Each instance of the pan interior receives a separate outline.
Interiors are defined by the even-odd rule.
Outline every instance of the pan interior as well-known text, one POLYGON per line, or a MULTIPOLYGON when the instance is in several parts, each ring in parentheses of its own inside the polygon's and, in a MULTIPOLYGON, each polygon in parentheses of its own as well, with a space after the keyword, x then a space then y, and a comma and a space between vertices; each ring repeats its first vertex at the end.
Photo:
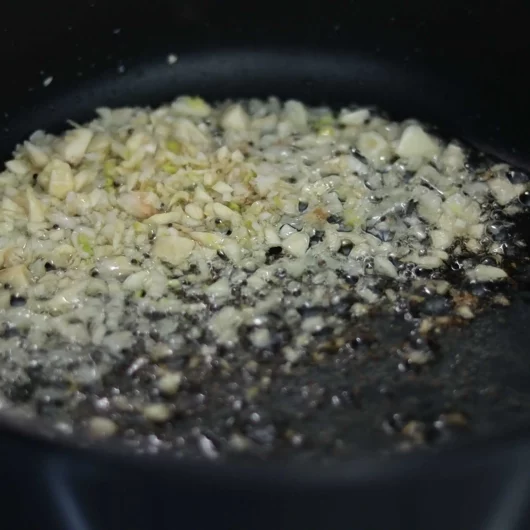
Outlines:
MULTIPOLYGON (((437 362, 421 371, 400 371, 395 357, 386 353, 399 349, 411 330, 409 324, 399 317, 389 315, 373 318, 352 330, 352 340, 357 340, 355 353, 339 354, 326 363, 303 367, 284 377, 278 375, 269 399, 259 406, 279 429, 307 429, 311 443, 294 453, 300 458, 344 458, 375 451, 390 451, 397 444, 409 449, 411 441, 398 433, 413 421, 423 425, 423 440, 436 447, 439 442, 494 433, 503 429, 528 423, 530 411, 530 376, 525 345, 530 338, 528 297, 525 291, 528 276, 524 266, 518 270, 518 289, 504 293, 513 301, 509 307, 492 307, 469 325, 451 327, 431 347, 436 350, 437 362), (300 415, 295 391, 306 385, 322 401, 311 416, 300 415), (448 420, 454 424, 445 430, 438 430, 435 423, 448 420), (336 407, 334 397, 339 397, 345 406, 336 407)), ((437 126, 448 137, 456 137, 506 161, 525 167, 524 155, 511 150, 510 138, 490 135, 507 118, 491 109, 486 101, 476 97, 473 84, 459 83, 423 68, 361 54, 310 52, 293 49, 246 52, 225 48, 212 53, 190 51, 179 55, 177 63, 170 64, 167 53, 144 57, 134 62, 123 61, 123 68, 101 63, 93 74, 55 76, 48 86, 31 82, 31 92, 13 94, 0 140, 4 159, 15 144, 39 127, 55 133, 61 130, 68 119, 80 122, 91 118, 94 109, 101 106, 157 105, 180 94, 199 94, 209 100, 275 96, 336 107, 353 103, 385 109, 396 119, 414 117, 437 126)), ((226 419, 227 409, 222 405, 201 411, 206 432, 226 419)), ((293 449, 287 444, 277 450, 276 457, 292 457, 293 449)), ((220 404, 228 394, 226 389, 212 381, 220 404)), ((92 412, 89 405, 75 412, 82 417, 92 412)), ((526 235, 525 219, 521 219, 519 233, 526 235)), ((112 377, 105 384, 113 386, 112 377)))

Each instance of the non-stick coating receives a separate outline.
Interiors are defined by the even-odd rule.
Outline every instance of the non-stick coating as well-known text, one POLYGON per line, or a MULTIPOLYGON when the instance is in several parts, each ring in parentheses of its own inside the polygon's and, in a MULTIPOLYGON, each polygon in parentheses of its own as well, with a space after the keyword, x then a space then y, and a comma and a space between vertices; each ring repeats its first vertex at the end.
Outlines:
MULTIPOLYGON (((5 156, 16 142, 38 127, 59 131, 66 119, 84 120, 99 105, 154 104, 186 91, 214 98, 276 94, 281 97, 296 97, 309 102, 377 104, 397 118, 418 117, 507 160, 528 168, 530 107, 527 103, 528 86, 519 72, 529 62, 524 27, 528 9, 520 2, 493 2, 486 10, 480 2, 408 3, 307 2, 301 7, 293 3, 193 2, 67 2, 58 0, 5 6, 1 44, 2 83, 0 152, 5 156), (170 52, 180 55, 177 65, 169 66, 165 60, 170 52), (43 80, 52 75, 52 84, 44 88, 43 80)), ((185 522, 199 528, 215 524, 217 528, 351 528, 356 522, 362 528, 445 528, 456 520, 455 528, 479 528, 494 512, 500 516, 498 529, 523 528, 529 450, 524 435, 500 444, 430 458, 422 456, 379 464, 370 461, 318 476, 302 474, 298 481, 291 472, 217 469, 127 461, 115 455, 97 455, 5 432, 0 439, 2 464, 6 478, 2 490, 7 516, 28 528, 146 528, 153 522, 163 529, 185 522), (28 476, 33 477, 33 489, 42 492, 32 498, 33 511, 21 510, 29 493, 28 476), (500 490, 512 504, 507 510, 500 490), (424 482, 433 487, 427 493, 424 482)), ((525 376, 529 332, 527 303, 523 295, 502 317, 493 312, 473 326, 449 338, 444 347, 485 360, 485 372, 498 374, 500 384, 526 396, 530 385, 525 376)), ((476 375, 480 378, 483 367, 478 363, 476 375)))

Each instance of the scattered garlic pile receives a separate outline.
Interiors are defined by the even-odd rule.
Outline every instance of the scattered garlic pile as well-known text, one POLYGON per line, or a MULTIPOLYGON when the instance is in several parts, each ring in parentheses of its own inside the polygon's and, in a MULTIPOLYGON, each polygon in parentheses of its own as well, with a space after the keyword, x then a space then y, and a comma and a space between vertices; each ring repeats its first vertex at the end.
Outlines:
POLYGON ((365 109, 341 110, 337 115, 328 108, 309 108, 296 101, 265 101, 227 102, 213 107, 198 97, 182 97, 155 110, 136 108, 98 109, 98 119, 56 137, 39 131, 18 148, 0 176, 0 346, 1 357, 0 380, 25 379, 27 366, 43 365, 64 371, 77 382, 92 382, 108 370, 124 351, 141 345, 155 362, 177 353, 191 340, 206 360, 215 355, 217 346, 234 347, 244 326, 255 326, 249 338, 257 349, 274 349, 275 339, 266 324, 266 315, 280 309, 296 331, 291 343, 280 347, 287 361, 296 362, 313 336, 334 322, 317 313, 300 322, 290 311, 298 305, 327 307, 327 299, 351 289, 357 298, 350 308, 352 319, 380 301, 380 294, 371 287, 371 278, 385 276, 399 284, 410 279, 411 266, 424 270, 442 269, 450 258, 467 253, 493 256, 494 263, 477 265, 465 271, 471 281, 501 280, 507 276, 501 265, 502 247, 489 238, 485 228, 494 208, 511 215, 520 211, 516 200, 526 189, 526 184, 511 183, 508 166, 496 165, 479 174, 467 165, 465 151, 455 143, 445 144, 415 122, 393 123, 365 109))

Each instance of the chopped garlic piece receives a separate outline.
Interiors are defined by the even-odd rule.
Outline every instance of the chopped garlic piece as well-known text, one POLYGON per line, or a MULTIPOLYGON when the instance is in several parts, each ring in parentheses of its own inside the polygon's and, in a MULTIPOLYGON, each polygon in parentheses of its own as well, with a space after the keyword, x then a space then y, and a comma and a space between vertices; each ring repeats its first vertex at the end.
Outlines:
POLYGON ((309 246, 309 236, 304 233, 295 232, 288 236, 282 243, 283 248, 291 255, 297 257, 303 257, 305 254, 309 246))
POLYGON ((443 262, 441 258, 437 256, 431 255, 420 256, 416 253, 411 254, 413 255, 407 256, 407 260, 418 265, 423 268, 428 269, 435 269, 441 266, 443 262))
POLYGON ((123 283, 123 288, 132 291, 136 291, 144 287, 146 281, 150 275, 149 271, 143 271, 134 273, 127 277, 123 283))
POLYGON ((196 145, 201 148, 205 148, 209 145, 210 141, 209 137, 203 132, 190 120, 186 118, 178 118, 175 123, 175 137, 183 143, 188 144, 196 145))
POLYGON ((171 410, 167 404, 161 403, 147 405, 143 410, 143 413, 146 419, 155 423, 163 423, 167 421, 171 418, 172 414, 171 410))
POLYGON ((105 258, 98 261, 97 265, 97 269, 100 275, 105 278, 118 278, 127 276, 136 271, 137 267, 129 262, 131 261, 124 256, 116 256, 118 257, 105 258))
POLYGON ((179 114, 186 116, 190 116, 204 118, 210 115, 212 109, 201 97, 195 97, 183 96, 178 98, 172 105, 172 109, 179 114))
POLYGON ((437 155, 439 151, 439 147, 435 140, 429 135, 418 125, 409 125, 404 131, 395 152, 400 156, 405 158, 418 157, 429 159, 437 155))
POLYGON ((209 326, 212 332, 217 338, 220 343, 223 344, 229 343, 236 340, 238 328, 242 323, 243 321, 241 313, 234 307, 228 306, 224 307, 210 319, 209 326))
POLYGON ((216 250, 220 249, 223 243, 225 238, 219 235, 214 233, 198 232, 193 232, 189 234, 191 238, 202 245, 216 250))
POLYGON ((44 212, 44 208, 41 202, 36 196, 32 188, 27 188, 26 192, 26 196, 28 205, 28 218, 30 222, 35 223, 39 223, 45 220, 44 212))
POLYGON ((235 264, 239 264, 241 260, 242 253, 240 245, 236 242, 227 238, 223 243, 222 247, 222 251, 231 262, 235 264))
POLYGON ((64 139, 57 148, 57 151, 65 161, 74 166, 80 163, 83 158, 93 136, 93 131, 86 128, 78 128, 67 133, 64 139))
POLYGON ((299 130, 303 130, 307 127, 308 121, 308 114, 305 106, 301 103, 297 101, 291 100, 285 103, 284 110, 285 117, 299 130))
POLYGON ((29 158, 32 163, 37 169, 41 169, 45 167, 49 161, 49 157, 43 149, 27 141, 23 144, 26 150, 29 158))
POLYGON ((187 238, 173 235, 163 236, 157 238, 153 247, 153 254, 163 261, 175 265, 179 265, 189 257, 195 245, 194 241, 187 238))
POLYGON ((489 180, 488 185, 494 198, 499 204, 504 206, 522 194, 525 188, 522 184, 513 185, 506 177, 501 176, 489 180))
POLYGON ((479 265, 467 272, 470 278, 479 282, 483 282, 500 280, 504 279, 508 277, 507 273, 504 270, 497 267, 485 265, 479 265))
POLYGON ((26 266, 22 264, 0 270, 0 284, 8 284, 18 289, 26 287, 30 284, 30 277, 29 272, 26 266))
POLYGON ((459 316, 465 319, 469 320, 474 318, 475 316, 473 312, 469 306, 463 305, 464 306, 459 306, 456 311, 459 316))
POLYGON ((268 246, 281 246, 282 242, 279 236, 275 230, 270 226, 266 226, 264 230, 265 238, 265 240, 268 246))
POLYGON ((57 293, 48 303, 49 308, 52 313, 62 313, 72 309, 72 306, 80 304, 82 300, 82 296, 88 282, 78 282, 72 286, 57 293))
POLYGON ((358 139, 357 146, 363 156, 373 162, 378 162, 383 160, 389 156, 390 151, 390 147, 388 143, 381 134, 373 131, 361 133, 358 139))
POLYGON ((453 240, 453 236, 449 232, 442 230, 433 230, 430 235, 434 248, 439 249, 445 249, 451 246, 453 240))
POLYGON ((363 124, 369 119, 370 115, 370 111, 367 109, 360 109, 353 111, 346 111, 342 112, 339 118, 339 123, 349 126, 358 126, 363 124))
POLYGON ((132 192, 121 195, 118 199, 118 205, 125 211, 131 215, 140 219, 150 218, 157 213, 157 209, 155 206, 155 198, 150 192, 132 192))
POLYGON ((10 247, 6 249, 6 250, 3 256, 3 265, 6 267, 13 267, 24 263, 26 258, 25 257, 25 253, 23 248, 19 247, 10 247))
POLYGON ((249 338, 253 345, 258 348, 266 348, 270 345, 272 341, 271 339, 271 335, 268 329, 264 328, 260 328, 255 330, 251 333, 249 338))
POLYGON ((86 187, 94 183, 97 176, 96 172, 92 170, 85 169, 78 172, 74 177, 74 190, 77 192, 82 191, 86 187))
POLYGON ((221 119, 221 124, 224 129, 231 129, 241 131, 247 130, 249 128, 250 124, 249 116, 248 115, 241 105, 237 104, 229 107, 224 113, 221 119))
POLYGON ((90 434, 94 437, 100 439, 108 438, 115 435, 118 429, 117 425, 111 420, 107 418, 101 417, 92 417, 89 421, 88 427, 89 425, 90 434))
POLYGON ((204 216, 204 213, 202 209, 199 205, 192 203, 190 203, 185 206, 184 210, 187 215, 196 220, 202 220, 204 216))
POLYGON ((10 216, 12 215, 20 218, 25 217, 26 213, 24 208, 5 195, 2 199, 2 210, 4 214, 10 216))
POLYGON ((374 267, 377 272, 386 276, 393 278, 397 278, 398 276, 397 269, 388 258, 381 256, 376 256, 374 259, 374 267))
POLYGON ((213 208, 214 214, 219 218, 223 220, 229 221, 240 216, 238 214, 228 207, 221 203, 214 203, 213 208))
POLYGON ((159 225, 164 225, 168 224, 177 223, 181 221, 182 215, 181 211, 174 211, 160 214, 156 214, 150 217, 143 222, 148 223, 153 223, 159 225))
POLYGON ((227 278, 221 278, 216 282, 211 285, 206 289, 206 293, 211 296, 218 298, 225 298, 229 296, 231 289, 227 278))
POLYGON ((59 199, 64 199, 68 193, 74 189, 74 180, 71 168, 69 164, 58 159, 53 159, 47 164, 38 176, 38 182, 49 194, 59 199))
POLYGON ((181 372, 169 372, 164 374, 157 383, 157 386, 161 393, 167 395, 173 395, 177 393, 181 384, 183 377, 181 372))
POLYGON ((444 151, 441 158, 442 163, 449 169, 453 171, 461 170, 465 164, 465 156, 464 152, 462 148, 454 144, 450 144, 444 151))
POLYGON ((23 161, 14 159, 9 161, 5 163, 7 169, 17 175, 22 176, 26 174, 29 170, 29 167, 23 161))

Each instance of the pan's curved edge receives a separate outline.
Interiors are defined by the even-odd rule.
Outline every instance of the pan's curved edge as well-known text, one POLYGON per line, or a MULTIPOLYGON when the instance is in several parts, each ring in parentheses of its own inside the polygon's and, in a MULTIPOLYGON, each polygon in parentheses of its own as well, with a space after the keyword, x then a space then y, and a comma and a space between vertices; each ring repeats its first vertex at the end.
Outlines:
POLYGON ((509 463, 530 469, 530 425, 485 437, 480 437, 431 450, 425 450, 351 459, 350 461, 325 464, 293 463, 262 461, 242 463, 230 461, 216 461, 180 459, 167 452, 156 454, 140 454, 122 442, 112 439, 97 443, 86 436, 68 435, 42 422, 7 415, 0 413, 0 447, 7 449, 16 447, 17 451, 41 455, 43 460, 51 461, 55 459, 66 460, 82 468, 86 467, 112 475, 125 468, 155 475, 161 472, 165 477, 182 479, 192 477, 195 482, 205 481, 209 484, 225 488, 229 484, 235 487, 247 485, 261 488, 273 484, 276 489, 299 490, 383 484, 399 480, 404 481, 422 479, 427 474, 433 477, 441 478, 502 465, 509 467, 509 463))

